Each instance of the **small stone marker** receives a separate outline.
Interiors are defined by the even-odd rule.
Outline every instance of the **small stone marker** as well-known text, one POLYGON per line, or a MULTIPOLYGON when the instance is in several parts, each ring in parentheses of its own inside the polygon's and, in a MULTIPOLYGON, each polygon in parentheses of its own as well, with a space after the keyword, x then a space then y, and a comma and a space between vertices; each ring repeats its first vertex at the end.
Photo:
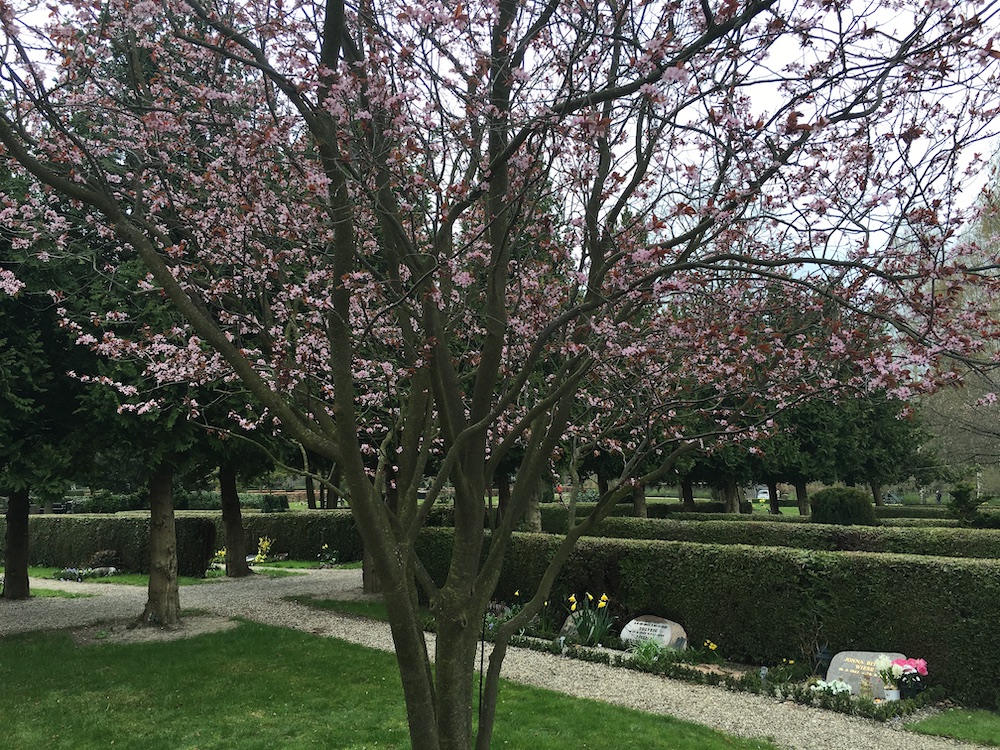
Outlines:
POLYGON ((668 619, 650 615, 644 615, 636 618, 627 623, 621 632, 620 637, 622 641, 630 643, 637 643, 648 640, 652 640, 666 647, 681 650, 685 649, 687 645, 687 633, 681 625, 668 619))
POLYGON ((891 661, 897 659, 905 659, 905 655, 897 652, 845 651, 836 654, 831 661, 826 677, 826 681, 840 680, 851 686, 851 695, 859 695, 863 684, 871 685, 876 697, 881 697, 881 692, 883 687, 881 678, 875 673, 875 660, 884 653, 891 661))

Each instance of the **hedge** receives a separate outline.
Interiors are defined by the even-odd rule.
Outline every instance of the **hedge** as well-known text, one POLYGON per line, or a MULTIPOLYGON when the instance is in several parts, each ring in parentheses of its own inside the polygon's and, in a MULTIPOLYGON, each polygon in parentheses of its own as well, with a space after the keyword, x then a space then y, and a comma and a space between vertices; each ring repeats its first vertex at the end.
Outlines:
MULTIPOLYGON (((138 516, 98 515, 78 516, 34 515, 29 517, 29 564, 39 566, 72 567, 86 565, 96 552, 103 550, 114 550, 118 555, 122 570, 144 573, 149 572, 149 518, 138 516)), ((202 577, 216 548, 216 527, 212 519, 199 517, 176 517, 178 575, 202 577)), ((5 546, 6 520, 0 520, 0 554, 5 546)))
POLYGON ((816 550, 880 552, 948 557, 1000 558, 1000 530, 955 528, 927 526, 901 528, 775 523, 741 520, 680 521, 664 519, 609 518, 597 525, 590 535, 596 537, 667 540, 717 544, 740 544, 787 547, 816 550))
MULTIPOLYGON (((324 543, 328 544, 331 552, 342 562, 362 560, 362 544, 349 510, 311 510, 261 514, 243 514, 242 519, 246 536, 248 553, 254 553, 261 537, 272 539, 271 554, 287 554, 289 558, 299 560, 316 560, 324 543)), ((223 544, 224 537, 221 516, 215 516, 219 545, 223 544)))
MULTIPOLYGON (((109 549, 118 552, 122 569, 133 572, 149 572, 148 536, 149 518, 141 515, 99 515, 71 516, 46 514, 29 516, 29 565, 67 567, 85 565, 97 551, 109 549)), ((271 553, 286 553, 291 559, 308 560, 317 558, 325 542, 341 562, 361 560, 362 546, 349 510, 331 511, 288 512, 277 514, 243 514, 248 553, 256 552, 258 539, 265 536, 272 540, 271 553)), ((218 513, 192 514, 179 513, 175 519, 178 539, 178 574, 199 577, 203 575, 214 552, 225 544, 221 517, 218 513)), ((0 556, 4 552, 6 522, 0 517, 0 556)))
MULTIPOLYGON (((710 638, 728 660, 773 666, 788 658, 809 661, 817 647, 826 646, 831 653, 847 650, 896 651, 928 660, 932 684, 942 685, 952 697, 962 702, 994 708, 1000 706, 1000 686, 990 665, 1000 662, 1000 637, 995 636, 995 624, 1000 618, 1000 560, 945 559, 876 553, 807 551, 787 548, 713 545, 680 542, 582 539, 558 578, 550 598, 562 602, 571 593, 608 593, 619 627, 638 614, 660 615, 681 623, 694 644, 710 638)), ((546 534, 515 534, 506 553, 496 596, 511 602, 516 589, 524 596, 533 590, 560 540, 546 534)), ((435 581, 445 580, 452 533, 451 529, 424 529, 417 546, 422 560, 435 581)))

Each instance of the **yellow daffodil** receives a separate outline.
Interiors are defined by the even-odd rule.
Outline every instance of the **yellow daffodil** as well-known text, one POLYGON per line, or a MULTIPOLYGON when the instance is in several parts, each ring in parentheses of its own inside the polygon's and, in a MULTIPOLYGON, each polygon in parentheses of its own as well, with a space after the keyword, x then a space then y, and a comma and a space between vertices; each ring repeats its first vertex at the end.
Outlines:
POLYGON ((571 612, 575 612, 577 608, 577 604, 574 602, 571 606, 570 610, 571 612))
POLYGON ((576 600, 575 595, 570 595, 568 599, 568 600, 571 604, 575 604, 576 602, 576 600))
POLYGON ((605 603, 609 601, 609 599, 606 593, 602 594, 600 601, 605 602, 605 603))
POLYGON ((514 596, 517 597, 519 596, 519 590, 517 590, 514 592, 514 596))
POLYGON ((602 600, 598 602, 597 607, 599 609, 603 608, 607 606, 607 602, 604 600, 602 600))
POLYGON ((588 601, 593 601, 593 597, 594 598, 590 593, 591 592, 587 592, 586 594, 588 601))

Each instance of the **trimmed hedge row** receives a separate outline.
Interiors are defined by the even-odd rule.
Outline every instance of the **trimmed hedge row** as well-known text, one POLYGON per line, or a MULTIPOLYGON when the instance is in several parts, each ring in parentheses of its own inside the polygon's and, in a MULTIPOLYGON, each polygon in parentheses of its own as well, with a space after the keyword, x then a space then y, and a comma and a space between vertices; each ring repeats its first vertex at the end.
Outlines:
MULTIPOLYGON (((248 553, 255 553, 260 537, 269 537, 272 541, 270 549, 272 554, 286 553, 290 559, 303 560, 315 560, 319 556, 323 544, 328 544, 331 552, 335 554, 339 563, 362 560, 362 544, 349 510, 311 510, 261 514, 243 514, 242 519, 246 537, 248 553)), ((224 542, 224 537, 221 516, 215 516, 220 548, 224 542)))
MULTIPOLYGON (((80 516, 36 515, 29 517, 29 565, 67 567, 86 565, 97 551, 111 549, 119 554, 122 569, 133 572, 149 572, 148 536, 149 518, 137 515, 94 515, 80 516)), ((260 536, 272 539, 271 553, 286 553, 290 558, 302 560, 317 559, 325 542, 341 562, 361 560, 362 545, 349 510, 333 511, 290 512, 278 514, 244 514, 243 523, 249 552, 255 552, 260 536)), ((213 513, 190 515, 180 513, 176 518, 178 550, 178 574, 199 577, 203 575, 214 553, 225 544, 221 516, 213 513)), ((0 517, 0 556, 4 551, 6 522, 0 517)))
MULTIPOLYGON (((86 565, 96 552, 103 550, 114 550, 118 555, 123 570, 144 573, 149 572, 149 518, 108 515, 81 516, 35 515, 29 517, 29 564, 40 566, 70 567, 86 565)), ((178 575, 202 577, 216 549, 216 526, 211 518, 189 517, 176 517, 178 575)), ((0 554, 5 544, 6 521, 0 519, 0 554)))
MULTIPOLYGON (((557 580, 550 599, 563 602, 570 593, 608 593, 619 626, 639 614, 660 615, 682 623, 694 644, 710 638, 727 658, 753 664, 777 664, 786 658, 809 660, 818 646, 825 645, 834 653, 843 650, 897 651, 928 660, 932 684, 942 685, 950 695, 963 702, 995 708, 1000 706, 1000 687, 988 665, 1000 662, 1000 640, 993 632, 1000 615, 1000 561, 948 559, 875 553, 806 551, 788 548, 710 545, 681 542, 581 539, 557 580)), ((496 597, 513 602, 513 591, 532 592, 560 540, 546 534, 516 534, 506 552, 496 597)), ((452 532, 445 528, 424 530, 417 548, 429 572, 439 583, 446 576, 452 532)))
POLYGON ((880 552, 945 557, 1000 558, 1000 530, 933 527, 875 527, 810 524, 765 523, 739 520, 681 521, 666 519, 608 518, 599 524, 590 535, 596 537, 682 541, 712 544, 744 544, 758 546, 789 547, 814 550, 880 552))

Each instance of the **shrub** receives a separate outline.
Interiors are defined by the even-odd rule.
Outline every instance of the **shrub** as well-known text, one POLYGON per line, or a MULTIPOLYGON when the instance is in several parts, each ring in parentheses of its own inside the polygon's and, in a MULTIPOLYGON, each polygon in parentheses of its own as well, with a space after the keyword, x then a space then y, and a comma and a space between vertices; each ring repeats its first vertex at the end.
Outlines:
POLYGON ((966 483, 960 483, 951 489, 948 504, 949 510, 963 524, 973 524, 979 515, 979 510, 982 500, 974 496, 975 487, 966 483))
POLYGON ((287 496, 281 495, 266 494, 262 496, 261 505, 261 512, 266 513, 281 512, 289 510, 289 504, 287 496))
POLYGON ((811 497, 812 519, 814 523, 819 523, 845 525, 863 525, 874 526, 876 522, 874 508, 871 500, 867 494, 855 488, 842 487, 824 489, 815 493, 811 497))

